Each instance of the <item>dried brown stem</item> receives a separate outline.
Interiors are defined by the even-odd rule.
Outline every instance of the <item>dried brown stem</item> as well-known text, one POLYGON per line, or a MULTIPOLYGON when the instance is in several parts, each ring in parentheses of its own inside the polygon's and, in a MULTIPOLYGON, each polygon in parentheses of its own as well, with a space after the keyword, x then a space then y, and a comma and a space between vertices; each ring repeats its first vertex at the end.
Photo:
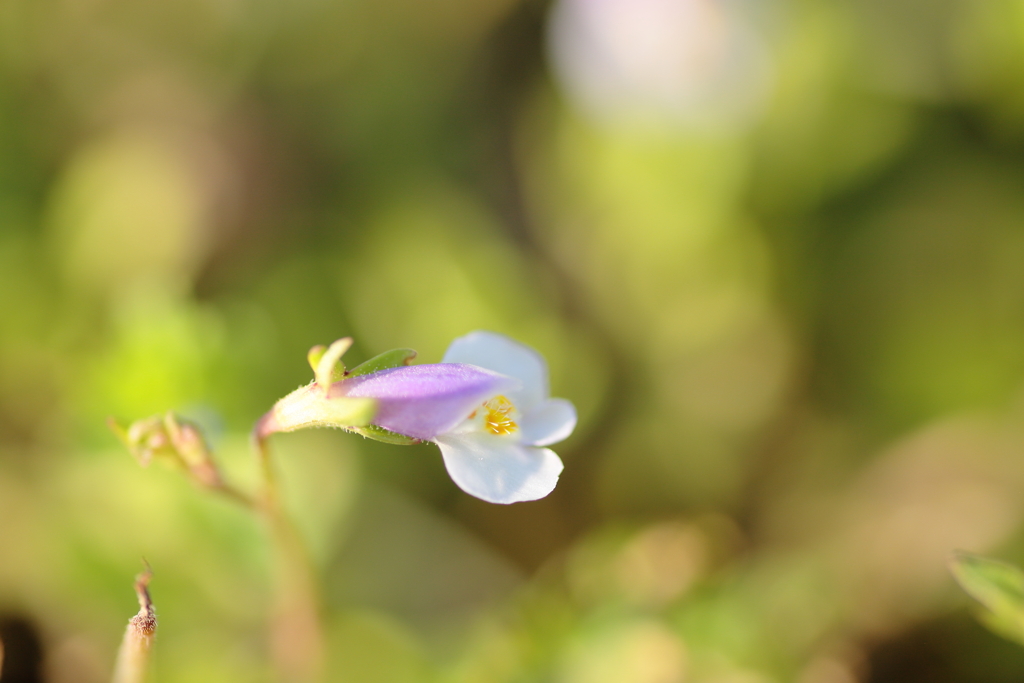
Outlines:
POLYGON ((157 624, 155 609, 147 587, 153 574, 147 562, 145 572, 136 576, 134 587, 140 606, 139 613, 131 618, 126 629, 118 654, 112 683, 143 683, 146 678, 150 651, 154 640, 157 624))

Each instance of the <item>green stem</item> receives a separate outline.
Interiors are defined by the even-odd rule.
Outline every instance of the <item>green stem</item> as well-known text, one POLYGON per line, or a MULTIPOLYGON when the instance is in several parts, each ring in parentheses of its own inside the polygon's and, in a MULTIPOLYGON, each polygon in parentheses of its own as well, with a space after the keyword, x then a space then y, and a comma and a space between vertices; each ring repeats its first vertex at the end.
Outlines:
POLYGON ((276 570, 276 591, 271 629, 271 652, 282 683, 317 683, 322 677, 324 653, 324 640, 319 609, 319 589, 314 568, 300 534, 281 506, 278 483, 264 439, 254 438, 254 446, 263 478, 263 491, 257 507, 262 512, 275 546, 276 570))
POLYGON ((229 484, 225 483, 219 483, 219 484, 207 487, 211 490, 244 507, 251 510, 256 510, 259 506, 256 500, 251 496, 229 484))

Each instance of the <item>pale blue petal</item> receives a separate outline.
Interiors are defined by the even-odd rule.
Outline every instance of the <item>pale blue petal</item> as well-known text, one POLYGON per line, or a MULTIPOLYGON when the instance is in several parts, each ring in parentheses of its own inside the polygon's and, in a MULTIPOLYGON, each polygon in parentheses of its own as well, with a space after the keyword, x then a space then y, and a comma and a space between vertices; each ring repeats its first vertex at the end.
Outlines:
POLYGON ((555 488, 563 466, 558 456, 550 449, 525 446, 514 439, 482 433, 444 434, 435 439, 441 450, 447 471, 455 483, 463 490, 473 496, 492 503, 507 504, 543 498, 555 488))
POLYGON ((519 391, 506 394, 521 412, 525 412, 540 404, 548 395, 548 370, 544 358, 531 348, 500 334, 486 331, 475 331, 453 341, 444 355, 442 363, 463 363, 478 366, 520 380, 523 386, 519 391))
POLYGON ((519 423, 523 443, 533 446, 545 446, 560 442, 570 436, 576 426, 577 418, 576 411, 572 403, 565 399, 555 398, 547 400, 521 416, 519 423))

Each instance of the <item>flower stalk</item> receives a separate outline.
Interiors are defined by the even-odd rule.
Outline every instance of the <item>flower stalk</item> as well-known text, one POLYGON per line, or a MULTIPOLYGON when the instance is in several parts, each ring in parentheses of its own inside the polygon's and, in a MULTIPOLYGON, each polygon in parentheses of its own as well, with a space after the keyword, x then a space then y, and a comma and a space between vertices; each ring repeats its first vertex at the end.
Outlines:
POLYGON ((324 659, 324 637, 319 606, 320 602, 319 583, 309 554, 298 530, 281 505, 276 477, 265 439, 253 438, 253 444, 262 478, 263 490, 256 508, 262 515, 274 546, 275 570, 275 591, 270 637, 271 655, 281 680, 285 683, 314 683, 322 678, 324 659))

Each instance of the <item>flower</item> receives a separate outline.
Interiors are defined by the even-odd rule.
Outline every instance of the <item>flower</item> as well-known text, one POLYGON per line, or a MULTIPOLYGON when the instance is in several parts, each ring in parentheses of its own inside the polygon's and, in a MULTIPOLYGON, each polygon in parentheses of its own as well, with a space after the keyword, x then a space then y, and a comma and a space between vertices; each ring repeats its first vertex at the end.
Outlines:
POLYGON ((256 424, 253 435, 260 442, 272 434, 313 427, 337 427, 397 445, 431 440, 439 446, 447 469, 454 482, 467 493, 490 502, 506 504, 542 498, 553 490, 564 465, 548 446, 569 437, 576 425, 576 411, 568 400, 549 397, 547 367, 543 358, 532 349, 502 335, 478 330, 454 341, 439 364, 408 366, 416 352, 408 349, 391 350, 347 371, 340 360, 353 341, 349 338, 337 340, 330 347, 316 346, 308 354, 316 379, 282 398, 256 424))
POLYGON ((340 358, 353 342, 347 337, 326 348, 321 346, 311 349, 309 359, 316 376, 313 382, 294 391, 278 401, 257 423, 254 429, 254 437, 260 442, 275 433, 289 432, 312 427, 334 427, 397 443, 408 444, 430 439, 436 434, 456 426, 476 405, 499 391, 519 386, 515 380, 481 368, 460 364, 405 366, 416 354, 410 349, 398 349, 384 353, 346 372, 340 358), (403 432, 389 434, 375 425, 401 425, 403 432))
POLYGON ((564 466, 558 456, 546 447, 570 436, 577 422, 574 404, 564 399, 549 397, 547 365, 536 351, 500 334, 480 330, 454 340, 440 364, 398 367, 344 380, 331 386, 330 396, 376 400, 377 408, 372 424, 398 434, 438 444, 448 472, 455 483, 467 493, 489 502, 505 504, 540 499, 553 490, 564 466))

